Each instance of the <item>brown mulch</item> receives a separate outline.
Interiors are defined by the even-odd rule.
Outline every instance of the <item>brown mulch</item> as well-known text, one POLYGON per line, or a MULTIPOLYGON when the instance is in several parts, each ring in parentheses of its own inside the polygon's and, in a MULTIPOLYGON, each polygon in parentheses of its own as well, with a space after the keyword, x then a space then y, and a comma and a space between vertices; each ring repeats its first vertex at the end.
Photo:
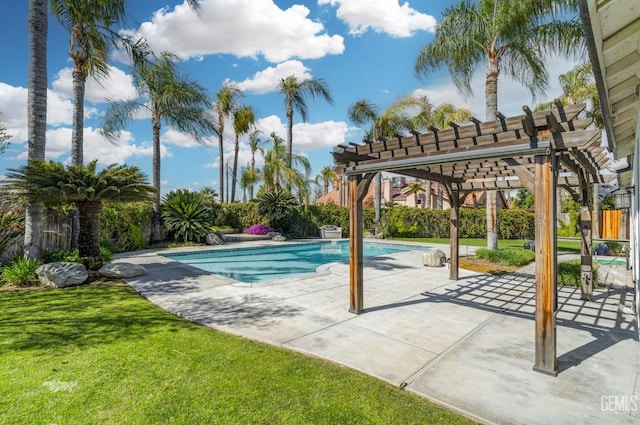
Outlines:
POLYGON ((520 268, 517 266, 510 266, 494 263, 486 259, 482 259, 471 256, 467 257, 461 257, 459 260, 460 267, 469 270, 477 272, 499 276, 507 273, 514 272, 520 268))

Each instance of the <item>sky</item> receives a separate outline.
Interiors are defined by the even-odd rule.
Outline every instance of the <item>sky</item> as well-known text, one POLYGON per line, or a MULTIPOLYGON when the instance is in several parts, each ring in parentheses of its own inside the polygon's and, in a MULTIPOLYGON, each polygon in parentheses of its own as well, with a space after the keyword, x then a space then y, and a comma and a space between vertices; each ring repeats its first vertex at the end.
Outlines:
MULTIPOLYGON (((422 48, 434 39, 434 32, 444 10, 459 0, 416 0, 404 2, 395 0, 202 0, 198 14, 180 1, 161 0, 149 1, 129 0, 127 20, 115 28, 127 34, 145 36, 154 52, 171 51, 179 57, 179 70, 205 87, 212 99, 225 81, 234 83, 243 90, 242 104, 252 106, 257 117, 256 127, 266 140, 272 131, 286 140, 286 123, 284 99, 275 89, 279 81, 293 74, 300 80, 321 79, 327 84, 334 102, 330 104, 323 99, 308 99, 308 120, 304 123, 298 113, 294 113, 293 143, 295 152, 308 157, 314 178, 324 166, 334 165, 331 151, 338 145, 362 141, 365 130, 350 122, 347 111, 357 100, 366 99, 383 110, 401 96, 428 96, 434 105, 447 102, 470 110, 475 117, 484 120, 484 65, 479 66, 472 83, 474 96, 465 98, 459 94, 445 69, 433 72, 427 77, 414 74, 414 62, 422 48)), ((85 102, 84 163, 97 159, 100 165, 123 163, 139 166, 151 179, 152 150, 150 117, 142 116, 129 124, 117 143, 108 143, 99 133, 108 99, 137 99, 128 64, 122 53, 114 52, 110 61, 110 76, 100 83, 90 79, 87 84, 85 102)), ((0 181, 7 171, 25 164, 27 157, 27 82, 28 58, 27 1, 1 1, 0 6, 0 119, 12 136, 10 149, 0 156, 0 181)), ((71 164, 72 83, 67 31, 50 14, 48 41, 48 102, 46 159, 71 164)), ((218 190, 219 158, 217 136, 197 142, 171 128, 163 127, 161 134, 161 188, 163 194, 178 188, 200 189, 207 186, 218 190)), ((575 65, 562 58, 550 58, 546 61, 551 84, 546 95, 533 99, 528 90, 502 75, 499 81, 498 110, 508 116, 521 114, 523 105, 549 100, 561 93, 557 77, 575 65)), ((234 138, 231 124, 225 126, 224 159, 232 158, 234 138)), ((240 141, 239 166, 246 166, 251 155, 244 136, 240 141)), ((258 154, 257 165, 263 164, 258 154)))

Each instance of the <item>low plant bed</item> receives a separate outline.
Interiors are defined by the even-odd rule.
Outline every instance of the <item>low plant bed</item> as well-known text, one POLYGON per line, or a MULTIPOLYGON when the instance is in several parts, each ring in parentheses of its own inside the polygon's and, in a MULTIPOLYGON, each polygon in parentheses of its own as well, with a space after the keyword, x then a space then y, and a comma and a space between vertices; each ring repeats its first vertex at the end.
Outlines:
POLYGON ((476 250, 475 256, 463 257, 460 260, 461 267, 471 270, 494 275, 498 275, 513 272, 535 260, 535 253, 519 248, 508 248, 497 250, 491 250, 484 248, 476 250))

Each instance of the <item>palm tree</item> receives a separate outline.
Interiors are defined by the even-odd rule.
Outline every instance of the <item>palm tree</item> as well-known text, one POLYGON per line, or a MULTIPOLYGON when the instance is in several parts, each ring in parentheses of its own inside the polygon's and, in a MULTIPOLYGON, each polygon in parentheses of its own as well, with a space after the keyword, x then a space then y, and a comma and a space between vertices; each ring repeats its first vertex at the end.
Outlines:
POLYGON ((450 127, 450 123, 463 124, 470 120, 472 116, 471 112, 465 108, 457 108, 453 105, 449 103, 444 103, 439 105, 433 110, 432 119, 433 124, 436 128, 445 129, 450 127))
MULTIPOLYGON (((29 0, 28 13, 29 43, 28 92, 27 114, 28 118, 28 162, 45 160, 46 130, 47 106, 47 39, 48 17, 48 0, 29 0)), ((37 199, 27 203, 25 213, 24 255, 33 259, 40 259, 42 251, 43 227, 43 202, 37 199)))
POLYGON ((153 138, 153 186, 156 190, 156 198, 154 204, 154 223, 153 242, 161 240, 160 221, 160 132, 163 122, 187 134, 200 143, 205 136, 218 132, 214 118, 208 113, 212 106, 205 89, 198 83, 179 74, 175 64, 176 56, 165 51, 159 57, 148 51, 146 56, 135 61, 133 65, 134 84, 141 100, 121 101, 109 101, 110 105, 105 114, 102 134, 109 140, 116 140, 120 132, 131 119, 141 110, 147 110, 151 115, 153 138))
MULTIPOLYGON (((597 127, 602 128, 603 122, 600 101, 594 80, 591 62, 587 62, 574 68, 566 73, 560 75, 559 80, 563 93, 560 98, 561 102, 565 105, 587 102, 591 104, 591 110, 587 111, 587 116, 593 118, 594 122, 597 127)), ((535 110, 542 110, 551 109, 555 107, 554 101, 537 104, 535 110)))
POLYGON ((253 200, 254 187, 261 179, 260 169, 253 169, 249 167, 242 167, 240 173, 240 186, 243 190, 243 202, 247 202, 247 190, 249 195, 248 201, 253 200))
POLYGON ((233 163, 232 176, 231 202, 235 202, 236 185, 238 173, 238 165, 239 139, 240 135, 246 134, 251 130, 255 123, 255 117, 254 112, 251 106, 240 106, 234 112, 234 122, 233 124, 235 136, 234 159, 233 163))
POLYGON ((13 136, 7 132, 6 128, 4 124, 0 123, 0 154, 4 153, 8 148, 10 146, 10 142, 7 141, 13 137, 13 136))
POLYGON ((249 139, 249 146, 251 153, 251 161, 250 166, 252 170, 255 170, 255 155, 258 150, 263 151, 263 145, 268 141, 265 139, 261 139, 259 136, 261 132, 258 129, 250 134, 249 139))
MULTIPOLYGON (((317 96, 323 97, 329 104, 333 104, 333 100, 330 94, 328 87, 324 81, 320 79, 313 79, 301 81, 293 75, 282 79, 278 85, 278 89, 285 97, 285 112, 287 119, 287 149, 289 161, 293 159, 293 153, 292 149, 293 143, 293 138, 292 134, 294 110, 298 111, 303 121, 306 122, 308 115, 308 107, 306 101, 306 96, 310 96, 314 98, 317 96)), ((292 167, 291 161, 287 166, 292 167)))
POLYGON ((100 260, 100 216, 104 202, 128 202, 151 201, 155 189, 147 183, 147 177, 138 167, 113 164, 98 172, 96 159, 86 166, 80 165, 65 166, 61 163, 40 161, 31 161, 26 165, 10 171, 7 175, 6 187, 17 192, 31 201, 40 200, 49 206, 73 204, 79 212, 80 222, 80 234, 78 247, 80 257, 87 257, 96 260, 100 260))
POLYGON ((220 199, 224 201, 225 190, 224 179, 225 171, 224 150, 223 141, 224 125, 225 119, 230 118, 234 113, 237 108, 237 99, 243 96, 242 92, 235 84, 224 82, 221 88, 216 94, 215 109, 217 114, 219 158, 219 189, 220 199))
POLYGON ((276 191, 281 189, 283 182, 288 187, 294 187, 301 198, 306 198, 309 192, 308 187, 309 186, 308 177, 311 169, 309 161, 306 157, 298 154, 289 155, 282 138, 272 132, 272 148, 264 152, 265 164, 263 170, 264 185, 267 191, 276 191), (295 166, 302 166, 303 172, 299 171, 295 166))
MULTIPOLYGON (((419 193, 424 192, 425 192, 425 189, 422 184, 418 182, 414 182, 414 183, 409 184, 408 189, 410 194, 414 195, 416 201, 416 205, 418 205, 418 199, 419 193)), ((425 208, 424 203, 421 208, 425 208)))
POLYGON ((108 40, 114 35, 109 28, 123 19, 125 15, 125 6, 126 0, 89 0, 85 1, 69 0, 51 0, 52 11, 57 20, 70 32, 69 53, 73 62, 73 98, 74 108, 73 112, 72 147, 72 165, 82 165, 83 161, 84 96, 87 76, 105 77, 108 73, 108 40))
MULTIPOLYGON (((356 124, 363 125, 372 125, 371 131, 368 134, 374 141, 384 137, 391 138, 405 130, 413 128, 411 118, 407 114, 408 98, 400 98, 389 107, 384 113, 380 114, 378 107, 367 100, 363 99, 359 100, 349 107, 348 112, 349 119, 356 124)), ((381 199, 382 173, 377 173, 375 183, 375 218, 378 223, 380 221, 382 200, 381 199)))
POLYGON ((329 191, 329 184, 335 181, 337 175, 333 168, 329 166, 325 166, 321 171, 316 177, 316 183, 323 182, 323 195, 327 195, 329 191))
MULTIPOLYGON (((498 107, 497 102, 498 78, 501 71, 511 78, 527 87, 534 96, 543 91, 548 86, 548 77, 544 64, 544 57, 547 52, 558 52, 564 54, 577 54, 576 47, 581 47, 583 41, 582 26, 578 19, 563 21, 557 17, 574 6, 575 0, 481 0, 474 2, 464 0, 457 5, 446 9, 433 41, 426 45, 418 57, 415 66, 416 72, 425 75, 443 65, 447 68, 459 91, 466 95, 471 94, 471 79, 479 64, 486 60, 487 67, 485 84, 486 106, 486 121, 496 121, 498 107)), ((487 246, 491 249, 497 249, 496 191, 488 191, 487 196, 487 246)))

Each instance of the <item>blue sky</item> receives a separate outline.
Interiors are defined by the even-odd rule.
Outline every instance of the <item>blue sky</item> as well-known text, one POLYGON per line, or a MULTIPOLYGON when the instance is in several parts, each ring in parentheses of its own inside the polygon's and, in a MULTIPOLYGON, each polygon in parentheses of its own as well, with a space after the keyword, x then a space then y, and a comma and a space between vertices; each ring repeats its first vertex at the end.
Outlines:
MULTIPOLYGON (((363 131, 348 121, 347 110, 352 103, 364 98, 384 109, 400 96, 427 95, 435 105, 446 102, 470 109, 475 117, 484 119, 484 66, 479 67, 473 81, 475 97, 464 98, 459 95, 445 70, 419 78, 413 72, 415 60, 421 48, 433 39, 433 31, 445 8, 458 1, 430 0, 403 2, 396 0, 203 0, 199 15, 178 1, 128 1, 128 18, 120 30, 145 36, 155 51, 171 51, 180 57, 179 69, 206 87, 212 97, 226 80, 234 82, 246 93, 241 103, 253 106, 258 119, 257 128, 267 137, 272 131, 285 138, 284 99, 274 90, 279 80, 292 74, 301 79, 314 78, 326 81, 335 102, 331 106, 323 100, 309 100, 309 120, 303 124, 298 114, 294 115, 294 150, 308 157, 312 165, 312 178, 325 166, 333 164, 330 152, 336 145, 362 141, 363 131)), ((11 148, 0 157, 0 180, 7 169, 24 165, 27 157, 27 1, 3 1, 0 7, 0 120, 13 136, 11 148)), ((151 177, 151 123, 147 117, 131 122, 117 144, 108 144, 98 133, 107 98, 135 98, 127 63, 117 60, 117 53, 111 63, 111 76, 100 86, 91 80, 86 86, 84 160, 98 159, 100 164, 125 163, 139 166, 151 177)), ((71 151, 71 63, 68 54, 68 34, 51 15, 49 22, 48 53, 48 104, 47 159, 69 163, 71 151)), ((197 189, 208 186, 218 189, 218 150, 216 137, 199 144, 170 128, 162 128, 162 192, 183 188, 197 189)), ((528 90, 502 76, 499 82, 499 110, 506 115, 520 114, 522 105, 534 105, 528 90)), ((563 59, 549 59, 550 87, 548 95, 536 100, 543 101, 561 93, 556 77, 574 65, 563 59)), ((246 165, 251 155, 245 141, 241 139, 239 166, 246 165)), ((233 134, 225 132, 225 159, 232 157, 233 134)))

